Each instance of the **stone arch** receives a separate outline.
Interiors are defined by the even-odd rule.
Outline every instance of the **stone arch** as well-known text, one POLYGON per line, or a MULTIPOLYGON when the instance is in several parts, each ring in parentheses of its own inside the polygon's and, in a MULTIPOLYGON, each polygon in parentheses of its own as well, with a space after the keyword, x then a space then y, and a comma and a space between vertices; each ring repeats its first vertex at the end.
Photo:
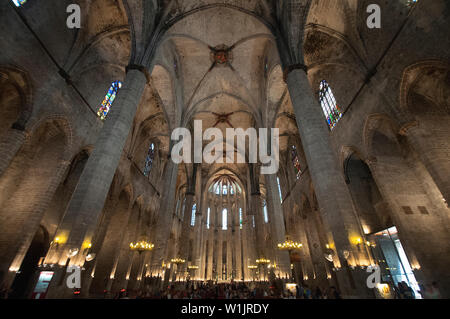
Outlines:
POLYGON ((450 120, 450 64, 437 60, 427 60, 419 62, 408 67, 404 71, 400 89, 400 113, 405 115, 407 123, 403 125, 401 134, 404 135, 423 163, 432 177, 438 189, 437 193, 441 193, 443 198, 449 201, 450 193, 450 160, 448 155, 450 128, 448 124, 450 120))
POLYGON ((364 234, 372 233, 386 229, 393 225, 391 209, 389 205, 384 199, 373 177, 369 167, 356 151, 349 152, 344 162, 344 171, 345 177, 356 211, 360 225, 364 234))
POLYGON ((44 226, 40 225, 34 236, 29 248, 20 268, 19 273, 15 278, 11 286, 11 292, 8 297, 11 299, 24 299, 28 298, 31 292, 31 284, 34 283, 33 277, 36 271, 36 267, 45 255, 50 245, 50 237, 48 231, 44 226))
POLYGON ((30 127, 30 132, 27 139, 18 152, 0 179, 0 189, 2 189, 2 195, 0 199, 0 214, 2 219, 1 228, 1 243, 0 250, 2 254, 1 264, 3 269, 14 271, 18 270, 37 230, 52 197, 69 163, 70 153, 72 146, 72 141, 70 124, 62 117, 50 117, 41 120, 30 127))
POLYGON ((406 254, 411 264, 417 264, 421 266, 420 272, 414 272, 420 282, 431 281, 441 275, 442 288, 444 290, 449 288, 442 278, 447 276, 445 268, 450 263, 450 259, 443 251, 448 249, 449 236, 447 231, 448 225, 447 211, 442 206, 442 200, 435 196, 433 189, 434 185, 430 175, 423 164, 417 157, 403 136, 397 134, 399 128, 387 115, 373 114, 366 122, 364 135, 369 167, 381 193, 392 210, 392 221, 398 230, 400 239, 404 246, 406 254))
POLYGON ((12 128, 20 130, 24 130, 28 121, 31 116, 33 108, 33 88, 28 73, 19 67, 7 65, 5 66, 0 66, 0 136, 2 136, 8 128, 12 128))

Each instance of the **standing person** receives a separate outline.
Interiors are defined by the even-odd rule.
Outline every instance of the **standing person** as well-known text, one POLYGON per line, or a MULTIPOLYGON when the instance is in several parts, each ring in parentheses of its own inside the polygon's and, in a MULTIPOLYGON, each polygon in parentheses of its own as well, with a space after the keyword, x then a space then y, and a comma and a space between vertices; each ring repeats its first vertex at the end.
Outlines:
POLYGON ((409 287, 407 283, 404 280, 402 283, 402 290, 403 298, 406 299, 414 299, 414 293, 411 287, 409 287))
POLYGON ((332 287, 330 287, 329 299, 342 299, 339 292, 338 291, 333 285, 332 287))
POLYGON ((321 287, 317 287, 315 291, 314 297, 312 298, 317 299, 322 299, 322 292, 320 288, 321 287))
POLYGON ((440 299, 442 298, 439 290, 437 286, 437 282, 433 282, 430 286, 430 284, 426 286, 424 294, 424 298, 427 299, 440 299))

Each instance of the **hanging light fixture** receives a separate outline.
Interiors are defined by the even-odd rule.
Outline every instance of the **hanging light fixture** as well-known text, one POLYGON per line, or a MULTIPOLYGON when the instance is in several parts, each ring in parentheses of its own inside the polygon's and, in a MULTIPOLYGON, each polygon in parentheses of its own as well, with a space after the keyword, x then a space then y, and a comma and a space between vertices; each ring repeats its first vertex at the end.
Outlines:
POLYGON ((278 249, 283 250, 291 251, 294 250, 298 250, 303 247, 303 244, 298 242, 295 242, 289 239, 285 239, 287 240, 282 243, 279 243, 278 245, 278 249))
POLYGON ((144 240, 142 240, 138 242, 133 243, 135 242, 130 243, 129 248, 130 246, 130 250, 135 251, 139 251, 137 252, 141 253, 145 251, 150 251, 154 248, 154 244, 148 242, 144 240))
POLYGON ((178 258, 173 258, 175 259, 171 259, 171 263, 173 263, 178 265, 180 264, 184 264, 186 261, 184 259, 178 258))

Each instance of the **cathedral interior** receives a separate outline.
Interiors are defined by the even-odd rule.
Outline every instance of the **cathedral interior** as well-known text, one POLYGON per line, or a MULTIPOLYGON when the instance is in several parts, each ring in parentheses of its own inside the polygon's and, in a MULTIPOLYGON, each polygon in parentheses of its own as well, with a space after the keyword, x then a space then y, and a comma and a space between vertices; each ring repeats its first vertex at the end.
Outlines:
POLYGON ((446 0, 51 0, 5 0, 0 3, 0 281, 3 299, 113 298, 122 292, 151 295, 169 288, 183 290, 188 286, 244 284, 250 287, 277 287, 285 292, 303 287, 338 290, 342 298, 393 298, 405 283, 416 300, 432 295, 450 299, 450 36, 450 3, 446 0), (203 149, 216 137, 215 161, 175 161, 172 154, 177 142, 172 133, 180 127, 188 131, 203 149), (273 150, 276 143, 278 172, 263 175, 267 162, 262 156, 251 162, 258 144, 273 150), (224 137, 230 129, 259 132, 255 138, 237 146, 224 137), (368 27, 369 6, 376 3, 381 12, 381 28, 368 27), (79 5, 81 27, 69 27, 69 5, 79 5), (70 276, 79 273, 81 286, 69 286, 70 276), (368 277, 378 272, 379 280, 368 286, 368 277), (265 127, 276 142, 261 135, 265 127))

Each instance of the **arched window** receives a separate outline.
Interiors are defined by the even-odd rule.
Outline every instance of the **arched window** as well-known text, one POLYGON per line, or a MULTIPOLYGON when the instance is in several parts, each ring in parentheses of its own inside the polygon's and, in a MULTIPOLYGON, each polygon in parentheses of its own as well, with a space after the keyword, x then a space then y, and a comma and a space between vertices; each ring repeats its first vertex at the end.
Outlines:
POLYGON ((228 214, 226 207, 224 210, 223 208, 222 215, 222 230, 227 230, 227 212, 228 214))
POLYGON ((221 185, 220 183, 216 183, 215 188, 215 193, 216 195, 220 195, 221 189, 221 185))
POLYGON ((206 228, 209 229, 210 229, 210 208, 208 207, 207 213, 206 228))
POLYGON ((191 222, 191 226, 195 226, 196 212, 197 206, 194 202, 194 205, 192 207, 191 222))
MULTIPOLYGON (((302 172, 299 159, 297 150, 295 146, 293 145, 292 144, 291 154, 292 160, 296 175, 296 178, 299 179, 302 173, 302 172)), ((280 193, 281 195, 281 192, 280 193)))
POLYGON ((255 221, 255 217, 256 216, 252 215, 252 226, 254 229, 256 225, 255 221))
POLYGON ((226 195, 228 194, 228 184, 223 184, 223 193, 221 194, 226 195))
POLYGON ((186 198, 184 198, 182 208, 181 215, 181 219, 184 219, 184 214, 186 203, 186 198))
POLYGON ((244 228, 243 227, 243 214, 241 206, 239 209, 239 217, 240 229, 244 228))
POLYGON ((267 205, 265 200, 263 200, 263 208, 264 222, 267 223, 269 222, 268 214, 267 205))
POLYGON ((279 177, 277 177, 277 182, 280 199, 281 204, 283 201, 281 188, 280 181, 279 177))
POLYGON ((330 129, 333 129, 342 116, 342 114, 337 104, 336 100, 328 83, 323 79, 320 83, 319 98, 321 106, 322 106, 323 112, 327 120, 328 125, 330 129))
POLYGON ((102 103, 100 108, 97 113, 101 120, 105 120, 109 112, 114 101, 119 90, 122 86, 122 82, 118 81, 114 81, 108 91, 102 103))
POLYGON ((147 176, 148 176, 151 170, 154 158, 155 152, 155 147, 154 143, 151 143, 147 155, 144 168, 144 175, 147 176))
POLYGON ((26 3, 28 1, 26 0, 12 0, 12 1, 15 5, 16 7, 20 7, 26 3))

